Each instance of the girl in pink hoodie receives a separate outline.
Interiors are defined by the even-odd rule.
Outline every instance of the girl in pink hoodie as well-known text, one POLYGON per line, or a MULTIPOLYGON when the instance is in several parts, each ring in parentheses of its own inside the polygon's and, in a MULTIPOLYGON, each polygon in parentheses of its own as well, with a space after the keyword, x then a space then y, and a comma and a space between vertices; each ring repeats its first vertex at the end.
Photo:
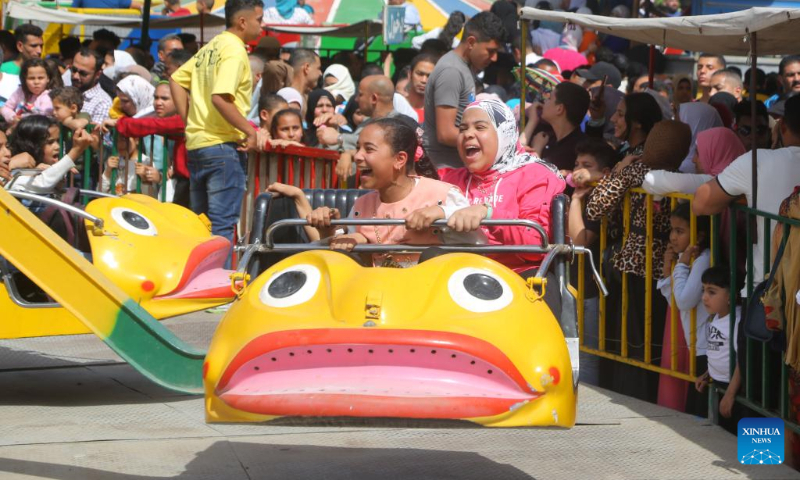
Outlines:
MULTIPOLYGON (((465 168, 439 170, 442 181, 455 185, 464 192, 471 206, 457 211, 448 219, 448 226, 457 231, 472 231, 481 228, 487 236, 490 245, 537 245, 542 241, 538 232, 526 227, 497 226, 480 227, 482 219, 521 219, 537 221, 549 235, 551 202, 554 196, 564 191, 566 182, 554 166, 523 151, 518 142, 519 134, 513 112, 503 103, 493 98, 470 104, 464 111, 457 143, 458 151, 465 168)), ((541 259, 541 255, 505 254, 492 257, 518 273, 537 267, 541 259)))

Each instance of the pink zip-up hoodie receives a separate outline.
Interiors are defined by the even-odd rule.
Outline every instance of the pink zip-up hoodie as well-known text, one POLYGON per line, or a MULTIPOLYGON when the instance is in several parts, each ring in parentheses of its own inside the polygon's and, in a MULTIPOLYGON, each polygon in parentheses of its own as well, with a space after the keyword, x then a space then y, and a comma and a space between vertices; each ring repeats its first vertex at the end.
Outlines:
MULTIPOLYGON (((471 174, 466 168, 452 169, 441 169, 439 173, 442 181, 455 185, 462 190, 471 204, 492 204, 492 219, 524 219, 539 222, 550 237, 550 210, 553 197, 564 191, 566 184, 562 178, 540 162, 534 162, 508 172, 499 174, 493 171, 489 171, 482 174, 471 174)), ((541 241, 538 231, 526 227, 494 226, 482 228, 487 236, 490 245, 539 245, 541 241)), ((542 255, 505 254, 492 256, 492 258, 519 273, 539 265, 542 255)))

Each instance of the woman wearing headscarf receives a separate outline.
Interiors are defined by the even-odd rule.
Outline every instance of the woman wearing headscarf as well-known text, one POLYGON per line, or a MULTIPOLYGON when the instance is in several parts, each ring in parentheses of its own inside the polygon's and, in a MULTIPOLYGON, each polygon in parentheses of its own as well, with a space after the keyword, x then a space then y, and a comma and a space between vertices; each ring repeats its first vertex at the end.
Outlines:
POLYGON ((336 100, 335 105, 346 103, 352 98, 355 92, 355 85, 349 71, 345 66, 338 64, 333 64, 326 69, 323 74, 323 83, 325 90, 331 93, 336 100))
POLYGON ((693 100, 693 96, 692 92, 693 88, 692 79, 687 75, 676 75, 674 78, 674 86, 672 103, 675 105, 691 102, 693 100))
MULTIPOLYGON (((647 270, 648 246, 650 247, 651 265, 658 265, 663 258, 670 232, 670 203, 668 199, 662 199, 654 203, 652 223, 652 242, 648 244, 645 194, 630 193, 630 229, 620 246, 615 245, 611 250, 608 286, 612 295, 608 297, 606 307, 608 313, 606 335, 613 350, 620 352, 622 305, 621 293, 624 278, 628 301, 627 320, 627 346, 630 358, 643 359, 645 336, 645 294, 649 281, 651 292, 657 292, 652 268, 649 277, 647 270)), ((641 157, 628 157, 617 165, 611 174, 601 179, 586 201, 586 217, 591 221, 599 221, 605 216, 617 217, 622 215, 624 199, 629 190, 641 186, 647 173, 653 170, 676 171, 689 150, 691 142, 691 132, 688 126, 678 121, 665 120, 655 124, 645 141, 641 157)), ((658 383, 657 374, 616 362, 604 367, 605 362, 601 362, 601 386, 641 399, 656 401, 658 383)), ((662 332, 666 313, 666 300, 654 293, 650 307, 652 326, 651 332, 662 332)), ((653 359, 660 357, 660 339, 656 333, 651 338, 653 359)))
POLYGON ((153 99, 155 87, 143 78, 137 75, 129 75, 120 81, 117 85, 117 97, 120 102, 120 108, 125 115, 135 118, 139 118, 153 114, 153 99))
MULTIPOLYGON (((471 103, 464 111, 457 143, 457 149, 465 168, 440 170, 442 180, 457 186, 466 194, 471 206, 455 213, 449 221, 457 231, 483 230, 491 245, 536 245, 542 241, 537 231, 521 227, 497 226, 481 227, 480 220, 492 218, 515 218, 537 221, 550 234, 550 210, 553 197, 564 191, 566 183, 554 166, 524 151, 519 143, 519 134, 514 115, 508 106, 494 98, 471 103)), ((523 275, 538 266, 541 256, 507 254, 494 257, 497 261, 523 275)))
POLYGON ((335 114, 335 100, 333 95, 329 91, 322 89, 315 89, 308 94, 308 106, 305 117, 306 131, 306 139, 304 143, 310 147, 334 149, 338 148, 337 144, 333 146, 320 145, 317 136, 317 129, 322 126, 327 127, 338 128, 347 121, 342 115, 335 114))
POLYGON ((712 106, 705 103, 697 102, 685 103, 679 106, 679 115, 680 121, 686 124, 691 128, 692 134, 692 141, 690 150, 680 167, 680 171, 684 173, 697 173, 693 161, 695 156, 697 136, 699 133, 714 127, 723 127, 723 123, 717 110, 712 106))
POLYGON ((312 25, 314 22, 310 14, 300 6, 297 0, 276 0, 276 7, 271 7, 264 10, 263 20, 263 24, 284 24, 299 25, 303 24, 312 25))

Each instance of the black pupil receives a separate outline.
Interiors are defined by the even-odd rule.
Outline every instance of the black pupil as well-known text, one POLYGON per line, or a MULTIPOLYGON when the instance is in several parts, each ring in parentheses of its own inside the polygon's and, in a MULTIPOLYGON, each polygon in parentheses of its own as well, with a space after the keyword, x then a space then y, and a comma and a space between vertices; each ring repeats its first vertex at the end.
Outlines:
POLYGON ((466 290, 472 295, 481 300, 495 300, 501 297, 503 291, 503 287, 497 280, 490 276, 483 274, 471 274, 465 277, 463 284, 466 290))
POLYGON ((305 283, 307 278, 305 273, 300 271, 285 272, 272 282, 268 288, 268 293, 274 298, 285 298, 292 295, 302 288, 305 283))
POLYGON ((129 224, 135 228, 145 230, 149 228, 149 222, 145 218, 135 212, 127 211, 122 212, 122 218, 129 224))

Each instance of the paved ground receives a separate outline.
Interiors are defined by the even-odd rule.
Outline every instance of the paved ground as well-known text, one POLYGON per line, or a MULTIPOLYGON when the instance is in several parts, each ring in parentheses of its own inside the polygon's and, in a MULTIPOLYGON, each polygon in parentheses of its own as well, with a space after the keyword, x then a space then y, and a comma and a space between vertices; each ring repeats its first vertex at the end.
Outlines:
MULTIPOLYGON (((43 478, 66 480, 110 479, 127 480, 150 478, 211 479, 314 478, 336 479, 445 478, 472 479, 577 479, 678 478, 684 479, 772 478, 800 478, 800 473, 784 466, 744 466, 736 463, 736 438, 705 421, 595 388, 581 386, 578 425, 570 430, 542 429, 484 429, 457 423, 373 423, 332 421, 323 423, 296 422, 286 425, 205 425, 202 398, 177 395, 152 385, 113 354, 93 335, 7 341, 0 343, 0 479, 43 478)), ((166 322, 177 334, 196 345, 205 347, 216 325, 216 316, 202 314, 166 322)))

